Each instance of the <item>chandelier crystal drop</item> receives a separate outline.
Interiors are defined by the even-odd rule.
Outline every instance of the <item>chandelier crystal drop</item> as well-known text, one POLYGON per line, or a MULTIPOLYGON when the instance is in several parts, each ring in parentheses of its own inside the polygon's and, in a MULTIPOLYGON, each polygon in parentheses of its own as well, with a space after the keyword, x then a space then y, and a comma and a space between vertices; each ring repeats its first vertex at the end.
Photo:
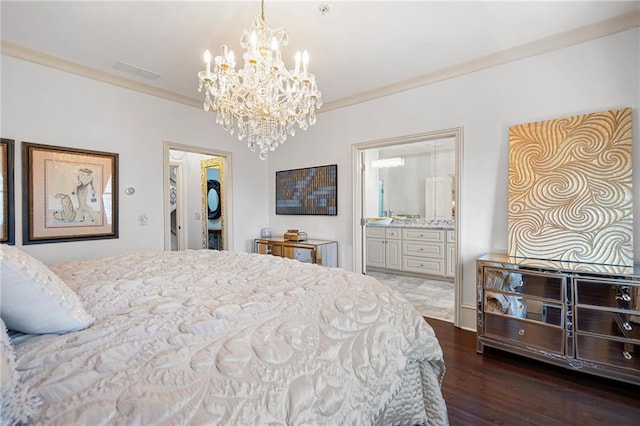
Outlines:
POLYGON ((216 122, 233 135, 236 131, 239 140, 247 138, 249 148, 253 151, 259 150, 259 159, 266 160, 269 151, 273 151, 290 136, 294 136, 296 126, 303 130, 316 123, 316 110, 322 106, 321 93, 318 89, 314 75, 308 72, 309 55, 307 51, 295 54, 295 67, 292 71, 287 70, 281 58, 280 45, 288 45, 288 37, 285 28, 274 29, 264 20, 264 0, 262 0, 261 13, 254 20, 249 30, 244 30, 239 44, 247 51, 243 54, 244 67, 236 71, 234 53, 223 44, 221 54, 215 57, 213 71, 211 69, 212 56, 208 50, 204 53, 205 70, 198 73, 199 83, 198 92, 205 90, 204 111, 212 110, 216 112, 216 122))

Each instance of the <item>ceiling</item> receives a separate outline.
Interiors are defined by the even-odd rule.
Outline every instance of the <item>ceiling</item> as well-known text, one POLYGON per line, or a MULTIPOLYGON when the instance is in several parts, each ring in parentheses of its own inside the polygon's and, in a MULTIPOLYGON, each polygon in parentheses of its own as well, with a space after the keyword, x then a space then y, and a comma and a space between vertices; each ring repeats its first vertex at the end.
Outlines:
MULTIPOLYGON (((309 69, 315 74, 327 108, 349 99, 365 100, 388 93, 379 89, 400 90, 407 81, 420 85, 446 70, 525 45, 631 12, 636 22, 639 18, 640 2, 590 1, 513 2, 453 1, 267 1, 265 5, 265 19, 274 27, 287 27, 290 43, 282 48, 285 63, 291 69, 295 51, 307 49, 311 57, 309 69), (323 14, 320 5, 328 5, 329 11, 323 14)), ((1 5, 1 32, 4 54, 11 54, 8 44, 19 52, 24 48, 82 65, 83 69, 126 78, 179 95, 201 106, 203 97, 197 92, 197 72, 203 69, 202 54, 207 48, 216 56, 225 43, 241 57, 240 36, 260 10, 260 1, 132 1, 69 1, 3 1, 1 5), (114 68, 119 61, 161 75, 153 81, 114 68)))

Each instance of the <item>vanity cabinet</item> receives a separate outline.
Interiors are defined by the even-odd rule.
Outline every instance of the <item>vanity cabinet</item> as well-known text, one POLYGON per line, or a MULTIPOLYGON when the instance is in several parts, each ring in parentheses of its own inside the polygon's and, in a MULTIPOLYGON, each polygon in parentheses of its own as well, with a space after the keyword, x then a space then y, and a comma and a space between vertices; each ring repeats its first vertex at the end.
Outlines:
POLYGON ((455 232, 452 230, 446 230, 446 263, 445 276, 451 278, 455 277, 456 269, 456 247, 455 232))
POLYGON ((438 229, 402 229, 402 269, 411 272, 443 276, 445 275, 445 231, 438 229))
POLYGON ((477 352, 482 353, 486 345, 568 368, 640 385, 640 265, 629 267, 525 259, 496 254, 487 254, 477 259, 477 352))
POLYGON ((398 270, 402 268, 401 259, 401 236, 400 229, 396 228, 378 227, 380 228, 366 227, 366 235, 367 265, 376 268, 398 270))
POLYGON ((416 274, 442 278, 455 278, 455 231, 432 228, 393 227, 381 226, 366 226, 366 265, 373 270, 378 270, 382 269, 391 270, 395 272, 402 271, 410 275, 416 274))

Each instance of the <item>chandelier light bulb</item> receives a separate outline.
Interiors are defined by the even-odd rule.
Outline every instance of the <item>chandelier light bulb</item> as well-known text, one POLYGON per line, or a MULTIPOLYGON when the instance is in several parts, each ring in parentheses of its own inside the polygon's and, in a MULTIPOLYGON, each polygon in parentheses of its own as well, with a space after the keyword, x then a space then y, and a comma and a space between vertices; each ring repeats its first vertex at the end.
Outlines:
POLYGON ((206 65, 206 71, 208 75, 210 73, 211 59, 211 54, 209 50, 205 50, 204 55, 204 61, 206 65))
POLYGON ((288 45, 288 37, 285 28, 274 29, 264 20, 264 0, 263 0, 261 12, 253 21, 249 31, 245 30, 240 40, 241 46, 246 49, 243 68, 235 71, 235 54, 223 44, 221 54, 215 58, 213 71, 211 71, 211 55, 207 49, 205 53, 206 70, 198 73, 199 82, 198 91, 205 94, 204 107, 206 111, 213 110, 216 114, 216 122, 231 134, 237 133, 239 140, 246 139, 249 149, 259 151, 259 158, 266 159, 269 151, 273 151, 290 136, 294 136, 296 126, 303 130, 316 123, 316 110, 322 106, 321 92, 318 90, 314 75, 308 72, 309 54, 306 50, 302 53, 296 51, 294 72, 288 71, 281 59, 280 45, 288 45))

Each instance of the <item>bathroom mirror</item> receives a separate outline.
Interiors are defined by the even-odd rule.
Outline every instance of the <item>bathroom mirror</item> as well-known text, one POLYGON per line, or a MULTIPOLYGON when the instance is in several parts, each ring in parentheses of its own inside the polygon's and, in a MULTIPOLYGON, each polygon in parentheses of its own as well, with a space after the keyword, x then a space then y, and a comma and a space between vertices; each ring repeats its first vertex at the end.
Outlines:
POLYGON ((224 232, 224 167, 223 158, 219 157, 201 160, 202 215, 203 233, 203 247, 208 249, 223 250, 224 246, 223 236, 224 232))

